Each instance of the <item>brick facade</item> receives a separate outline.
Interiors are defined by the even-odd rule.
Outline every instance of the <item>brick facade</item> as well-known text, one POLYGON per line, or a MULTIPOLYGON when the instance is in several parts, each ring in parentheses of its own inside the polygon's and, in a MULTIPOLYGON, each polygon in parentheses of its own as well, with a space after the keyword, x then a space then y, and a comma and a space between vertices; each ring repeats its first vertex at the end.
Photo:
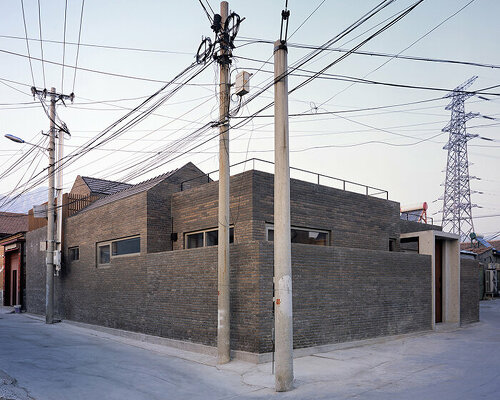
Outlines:
POLYGON ((415 221, 411 221, 400 219, 399 223, 400 227, 400 233, 409 233, 422 231, 431 230, 442 231, 442 227, 440 226, 429 224, 420 223, 415 221))
MULTIPOLYGON (((217 227, 218 182, 206 183, 206 176, 182 185, 186 190, 180 191, 180 182, 198 176, 195 169, 174 180, 162 182, 147 190, 77 214, 66 221, 65 247, 80 246, 80 260, 65 263, 60 279, 56 278, 57 312, 62 318, 215 346, 217 331, 217 247, 184 249, 185 233, 217 227), (99 267, 96 262, 96 243, 139 234, 141 238, 141 254, 113 258, 109 266, 99 267), (177 241, 171 241, 171 233, 177 234, 177 241)), ((330 246, 292 244, 292 260, 294 295, 294 346, 298 348, 390 335, 431 330, 431 262, 429 256, 388 251, 390 238, 399 240, 400 224, 398 203, 300 181, 291 180, 291 217, 293 226, 325 230, 330 233, 330 246)), ((273 224, 273 176, 262 172, 248 171, 231 178, 231 223, 234 227, 236 241, 230 246, 231 268, 231 340, 233 349, 261 353, 272 351, 272 305, 273 245, 266 240, 266 224, 273 224)), ((43 229, 28 233, 28 311, 44 313, 45 277, 44 255, 38 247, 45 234, 43 229)))
POLYGON ((460 301, 461 305, 460 310, 460 316, 461 324, 463 325, 479 321, 479 301, 482 296, 480 289, 481 269, 477 260, 461 258, 460 263, 460 301))

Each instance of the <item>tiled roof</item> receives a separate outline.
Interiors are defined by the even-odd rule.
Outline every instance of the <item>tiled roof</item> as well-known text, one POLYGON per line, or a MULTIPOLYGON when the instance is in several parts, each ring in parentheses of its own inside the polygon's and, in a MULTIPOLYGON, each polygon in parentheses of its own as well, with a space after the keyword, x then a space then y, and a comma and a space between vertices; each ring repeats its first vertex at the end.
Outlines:
POLYGON ((121 191, 109 195, 97 200, 81 211, 84 212, 128 197, 148 190, 152 188, 164 180, 168 178, 174 174, 178 170, 176 169, 171 171, 135 185, 128 185, 128 187, 121 191))
POLYGON ((109 195, 116 193, 131 187, 133 185, 125 183, 89 177, 82 176, 82 178, 92 193, 96 193, 100 194, 109 195))
POLYGON ((24 232, 28 231, 28 218, 27 214, 14 213, 6 212, 0 212, 0 236, 8 235, 20 232, 24 232))
POLYGON ((460 244, 460 248, 461 250, 465 250, 476 253, 477 254, 481 254, 486 252, 492 249, 492 248, 500 251, 500 240, 495 240, 497 241, 488 241, 488 243, 492 246, 490 247, 486 247, 481 245, 477 248, 476 245, 471 246, 471 242, 462 243, 460 244))

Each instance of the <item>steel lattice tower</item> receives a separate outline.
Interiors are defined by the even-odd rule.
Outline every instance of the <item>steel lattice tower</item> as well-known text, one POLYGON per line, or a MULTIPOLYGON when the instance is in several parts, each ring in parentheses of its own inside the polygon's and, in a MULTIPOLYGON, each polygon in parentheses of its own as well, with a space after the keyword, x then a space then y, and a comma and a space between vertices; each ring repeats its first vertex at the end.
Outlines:
POLYGON ((465 113, 465 109, 464 105, 464 101, 475 94, 464 92, 478 77, 474 76, 445 96, 451 98, 451 102, 446 108, 446 110, 451 110, 451 121, 441 130, 444 132, 449 132, 449 140, 443 148, 448 151, 442 220, 442 225, 443 231, 448 231, 459 235, 462 242, 467 240, 471 232, 474 232, 472 213, 472 206, 470 196, 470 184, 469 167, 467 151, 467 142, 478 135, 467 134, 466 129, 466 121, 477 116, 477 113, 465 113))

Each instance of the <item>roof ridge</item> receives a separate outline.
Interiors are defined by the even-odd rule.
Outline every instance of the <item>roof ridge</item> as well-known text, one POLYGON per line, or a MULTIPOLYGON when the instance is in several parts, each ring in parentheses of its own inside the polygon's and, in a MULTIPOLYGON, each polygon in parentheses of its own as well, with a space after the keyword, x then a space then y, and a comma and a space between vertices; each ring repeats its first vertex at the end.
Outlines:
MULTIPOLYGON (((144 181, 139 182, 136 184, 131 184, 132 187, 139 186, 137 185, 145 184, 152 181, 162 177, 166 178, 170 176, 174 173, 179 170, 179 168, 175 168, 177 169, 172 170, 148 179, 144 181)), ((128 189, 123 189, 125 190, 129 189, 127 188, 128 189)))
POLYGON ((99 178, 94 177, 90 176, 81 176, 82 179, 88 178, 91 179, 103 181, 113 183, 117 183, 121 184, 130 185, 130 184, 125 182, 113 180, 111 180, 99 178))

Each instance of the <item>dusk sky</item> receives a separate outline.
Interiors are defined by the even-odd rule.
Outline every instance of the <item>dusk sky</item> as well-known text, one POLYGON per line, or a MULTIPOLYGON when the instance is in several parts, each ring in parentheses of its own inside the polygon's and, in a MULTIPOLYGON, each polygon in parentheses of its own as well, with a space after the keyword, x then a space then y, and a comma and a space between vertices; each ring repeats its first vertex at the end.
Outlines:
MULTIPOLYGON (((481 114, 467 123, 468 131, 494 141, 475 139, 469 142, 470 176, 477 177, 471 183, 472 197, 475 231, 490 238, 500 232, 500 132, 500 47, 499 0, 425 0, 410 13, 358 49, 369 54, 352 54, 326 70, 325 74, 293 92, 289 98, 289 113, 311 115, 290 117, 291 166, 388 190, 390 199, 405 205, 428 201, 433 219, 440 224, 447 152, 443 150, 448 134, 440 131, 449 121, 447 92, 474 76, 479 76, 469 90, 483 93, 467 99, 465 110, 481 114), (352 84, 352 77, 378 82, 352 84), (395 58, 386 55, 412 56, 426 60, 395 58), (479 64, 453 63, 449 60, 479 64)), ((35 144, 47 138, 39 133, 48 130, 49 122, 39 101, 32 100, 31 85, 75 94, 74 103, 58 104, 58 116, 70 129, 65 155, 74 152, 193 63, 203 36, 213 36, 207 16, 198 1, 107 1, 85 0, 80 37, 81 0, 68 1, 65 33, 65 0, 40 1, 40 20, 37 0, 2 0, 0 34, 0 173, 31 148, 2 138, 8 132, 35 144), (24 11, 31 63, 30 68, 22 4, 24 11)), ((218 66, 211 64, 142 122, 98 148, 88 152, 65 169, 65 187, 68 192, 77 174, 136 183, 192 162, 206 172, 218 170, 217 127, 197 135, 197 129, 218 119, 218 66), (150 159, 157 160, 156 168, 142 169, 150 159)), ((279 39, 281 14, 286 1, 234 1, 229 2, 230 9, 244 18, 236 38, 230 77, 243 70, 252 73, 250 97, 272 82, 273 41, 279 39)), ((309 55, 312 49, 325 44, 380 3, 372 0, 289 1, 289 67, 309 55)), ((230 130, 231 165, 255 157, 273 162, 273 110, 272 106, 243 126, 230 130)), ((334 49, 352 49, 416 1, 397 0, 355 30, 330 46, 334 49)), ((42 152, 24 160, 15 173, 1 179, 1 195, 13 195, 31 186, 30 177, 42 172, 47 162, 42 152)), ((289 90, 306 80, 311 71, 320 71, 346 53, 325 50, 289 77, 289 90)), ((233 126, 273 100, 273 85, 240 110, 231 122, 233 126)), ((219 13, 220 3, 209 1, 213 9, 219 13)), ((292 173, 292 177, 312 178, 292 173)), ((231 172, 243 172, 243 166, 231 172)))

